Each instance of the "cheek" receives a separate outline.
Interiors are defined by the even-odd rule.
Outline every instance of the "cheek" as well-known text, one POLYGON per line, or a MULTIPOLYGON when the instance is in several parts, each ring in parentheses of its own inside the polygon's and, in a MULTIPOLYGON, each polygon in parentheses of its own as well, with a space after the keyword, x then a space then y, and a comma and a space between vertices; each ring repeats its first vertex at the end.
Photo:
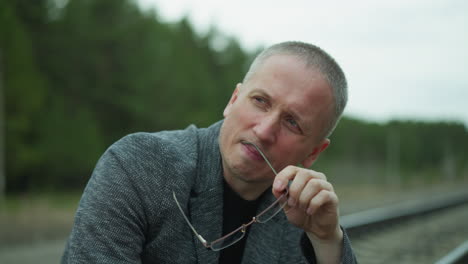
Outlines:
POLYGON ((281 139, 277 141, 277 156, 279 160, 284 162, 285 166, 290 165, 296 165, 304 160, 308 153, 305 147, 306 143, 302 141, 292 137, 289 135, 284 135, 281 139))
POLYGON ((256 122, 254 121, 258 119, 258 118, 252 110, 249 105, 243 104, 239 104, 232 108, 230 115, 230 116, 235 122, 237 127, 238 126, 244 128, 249 127, 253 124, 256 122))

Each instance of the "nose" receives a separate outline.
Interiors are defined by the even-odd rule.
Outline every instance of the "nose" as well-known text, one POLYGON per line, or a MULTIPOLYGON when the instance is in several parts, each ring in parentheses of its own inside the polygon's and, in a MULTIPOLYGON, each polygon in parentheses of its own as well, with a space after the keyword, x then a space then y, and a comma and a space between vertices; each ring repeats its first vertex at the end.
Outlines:
POLYGON ((253 131, 257 138, 264 143, 273 143, 276 139, 277 134, 279 129, 279 122, 277 118, 273 115, 271 114, 272 115, 267 115, 259 118, 259 119, 253 128, 253 131))

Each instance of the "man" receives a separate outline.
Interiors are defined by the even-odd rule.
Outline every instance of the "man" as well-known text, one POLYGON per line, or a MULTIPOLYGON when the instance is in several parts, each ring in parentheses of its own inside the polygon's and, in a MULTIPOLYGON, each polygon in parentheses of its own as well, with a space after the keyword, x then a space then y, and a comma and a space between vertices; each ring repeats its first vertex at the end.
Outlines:
POLYGON ((200 129, 193 126, 181 131, 165 131, 157 133, 138 133, 127 136, 109 148, 99 161, 81 199, 72 232, 61 263, 341 263, 355 263, 355 258, 345 232, 340 228, 338 218, 338 198, 324 174, 308 169, 330 143, 328 137, 342 114, 347 100, 346 80, 342 71, 333 59, 318 47, 300 42, 284 42, 268 48, 255 59, 242 83, 237 85, 224 111, 225 119, 208 128, 200 129))

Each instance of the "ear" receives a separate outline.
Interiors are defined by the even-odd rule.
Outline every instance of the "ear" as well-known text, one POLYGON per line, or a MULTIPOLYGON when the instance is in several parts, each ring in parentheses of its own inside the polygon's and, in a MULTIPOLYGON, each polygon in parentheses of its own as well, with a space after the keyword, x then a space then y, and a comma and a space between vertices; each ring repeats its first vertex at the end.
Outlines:
POLYGON ((242 84, 240 83, 239 82, 236 86, 235 90, 234 90, 232 95, 228 103, 223 112, 223 116, 226 117, 230 113, 231 109, 231 108, 233 104, 238 98, 238 97, 242 84))
POLYGON ((323 152, 330 144, 330 140, 327 138, 326 138, 322 140, 313 150, 301 163, 305 168, 310 168, 312 165, 317 159, 321 152, 323 152))

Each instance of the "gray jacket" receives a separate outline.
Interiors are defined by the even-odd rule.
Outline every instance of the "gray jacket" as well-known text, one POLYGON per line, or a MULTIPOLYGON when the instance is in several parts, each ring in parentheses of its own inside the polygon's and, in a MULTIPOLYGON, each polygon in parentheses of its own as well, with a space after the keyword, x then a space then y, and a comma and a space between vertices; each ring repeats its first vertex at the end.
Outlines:
MULTIPOLYGON (((186 214, 197 231, 210 242, 222 236, 223 196, 222 167, 219 149, 218 138, 221 121, 209 127, 201 129, 191 126, 184 130, 153 133, 137 133, 125 137, 111 146, 101 157, 83 194, 76 214, 74 226, 66 246, 61 263, 218 263, 219 253, 205 248, 194 235, 182 216, 172 196, 174 190, 186 214)), ((265 224, 253 224, 247 239, 242 263, 315 263, 313 249, 301 230, 288 223, 285 214, 281 213, 265 224)), ((348 239, 345 234, 342 263, 355 263, 355 258, 348 239)), ((265 195, 258 210, 262 210, 274 201, 274 195, 265 195)))

